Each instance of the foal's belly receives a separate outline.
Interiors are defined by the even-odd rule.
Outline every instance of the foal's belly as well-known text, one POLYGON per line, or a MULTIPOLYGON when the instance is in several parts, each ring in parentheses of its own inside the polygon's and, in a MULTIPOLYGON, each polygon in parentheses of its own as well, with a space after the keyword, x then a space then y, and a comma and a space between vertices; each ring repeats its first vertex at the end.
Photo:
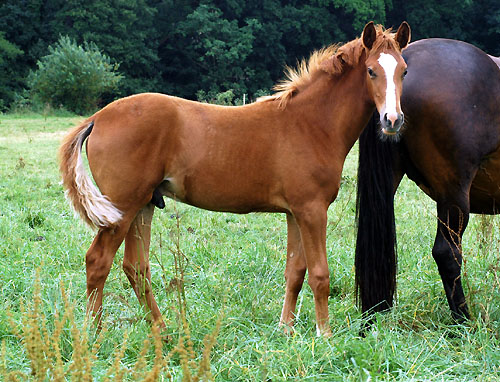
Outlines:
POLYGON ((470 196, 471 213, 476 213, 493 214, 500 213, 500 150, 497 150, 482 162, 474 179, 471 187, 470 196))
POLYGON ((257 182, 252 185, 244 184, 247 182, 240 182, 236 179, 225 179, 213 180, 208 178, 198 177, 193 178, 187 177, 171 177, 163 182, 159 187, 160 194, 193 206, 208 210, 223 212, 241 213, 258 212, 288 212, 287 204, 281 194, 276 190, 271 189, 266 185, 261 185, 257 182))

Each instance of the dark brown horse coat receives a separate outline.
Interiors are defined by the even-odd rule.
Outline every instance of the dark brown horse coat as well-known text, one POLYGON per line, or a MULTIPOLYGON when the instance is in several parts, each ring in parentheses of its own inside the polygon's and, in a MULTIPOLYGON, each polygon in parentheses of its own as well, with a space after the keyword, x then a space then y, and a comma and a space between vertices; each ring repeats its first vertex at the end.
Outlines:
POLYGON ((405 174, 437 203, 438 227, 432 253, 439 270, 451 311, 455 317, 469 317, 461 280, 462 261, 461 240, 471 212, 493 214, 500 212, 500 79, 499 60, 464 42, 444 39, 427 39, 410 44, 403 55, 408 65, 408 74, 402 99, 403 110, 406 117, 406 125, 399 142, 380 142, 374 146, 371 138, 378 133, 374 124, 367 128, 360 139, 360 163, 358 181, 358 234, 356 254, 356 275, 363 311, 384 309, 392 305, 395 282, 395 270, 393 196, 402 178, 405 174))

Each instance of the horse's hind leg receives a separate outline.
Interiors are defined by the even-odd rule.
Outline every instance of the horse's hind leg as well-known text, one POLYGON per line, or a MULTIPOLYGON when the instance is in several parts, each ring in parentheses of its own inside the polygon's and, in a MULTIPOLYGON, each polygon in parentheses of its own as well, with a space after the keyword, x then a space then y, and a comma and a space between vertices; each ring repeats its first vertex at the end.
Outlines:
POLYGON ((130 220, 124 217, 119 226, 112 228, 106 228, 100 229, 86 255, 87 292, 88 303, 87 304, 87 313, 92 313, 99 327, 102 311, 103 291, 104 285, 112 265, 114 257, 128 230, 130 220))
POLYGON ((468 203, 460 203, 460 207, 457 203, 443 202, 438 201, 437 205, 438 213, 438 225, 436 237, 432 252, 440 273, 448 302, 454 318, 461 320, 465 318, 469 318, 468 308, 466 303, 461 280, 462 252, 461 242, 463 233, 466 229, 469 217, 469 210, 468 203))
POLYGON ((141 209, 132 223, 125 239, 125 248, 123 264, 124 271, 141 304, 148 309, 153 321, 158 323, 163 327, 165 326, 160 311, 153 295, 151 283, 151 274, 149 260, 149 253, 151 230, 151 225, 154 209, 154 205, 150 203, 141 209))
POLYGON ((285 333, 288 333, 293 325, 293 322, 297 298, 302 287, 304 278, 306 271, 306 264, 304 256, 302 244, 300 236, 300 232, 293 216, 287 213, 288 238, 287 249, 287 256, 285 273, 286 287, 286 291, 285 298, 280 321, 280 325, 284 326, 285 333))

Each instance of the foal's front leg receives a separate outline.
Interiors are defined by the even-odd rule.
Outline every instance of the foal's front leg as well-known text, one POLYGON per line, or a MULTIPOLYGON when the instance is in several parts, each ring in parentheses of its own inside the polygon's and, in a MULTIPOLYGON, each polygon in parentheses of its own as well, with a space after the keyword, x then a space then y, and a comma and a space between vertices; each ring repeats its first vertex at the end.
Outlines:
POLYGON ((314 202, 302 207, 294 212, 294 216, 300 231, 300 235, 304 252, 305 261, 309 275, 308 282, 314 294, 316 316, 317 334, 328 337, 332 335, 329 323, 328 301, 329 293, 329 271, 327 262, 326 249, 327 205, 318 202, 314 202))
POLYGON ((287 248, 287 254, 285 274, 286 288, 285 298, 280 321, 280 326, 283 326, 286 334, 288 334, 292 331, 292 327, 294 323, 294 315, 296 307, 296 303, 298 295, 302 287, 304 278, 306 271, 306 266, 300 234, 300 232, 294 217, 290 214, 287 214, 288 241, 287 248))

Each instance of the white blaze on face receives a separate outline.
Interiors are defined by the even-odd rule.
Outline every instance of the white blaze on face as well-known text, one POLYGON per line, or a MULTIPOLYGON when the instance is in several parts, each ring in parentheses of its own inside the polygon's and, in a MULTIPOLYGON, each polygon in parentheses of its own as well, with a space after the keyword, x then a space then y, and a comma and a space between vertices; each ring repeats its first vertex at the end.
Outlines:
POLYGON ((396 94, 396 87, 394 79, 395 70, 397 66, 397 61, 391 54, 381 53, 378 61, 382 68, 384 69, 386 78, 386 94, 385 107, 381 115, 381 119, 386 113, 388 118, 389 119, 394 118, 395 121, 398 115, 396 105, 397 107, 396 94))

